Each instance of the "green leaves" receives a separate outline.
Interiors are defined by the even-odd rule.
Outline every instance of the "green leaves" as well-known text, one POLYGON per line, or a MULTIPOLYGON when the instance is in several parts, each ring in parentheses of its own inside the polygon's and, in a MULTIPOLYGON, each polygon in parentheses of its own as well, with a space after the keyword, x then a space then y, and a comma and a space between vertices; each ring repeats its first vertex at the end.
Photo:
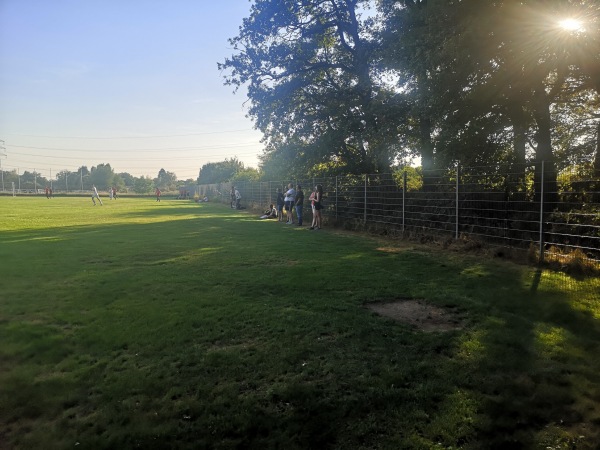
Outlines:
POLYGON ((225 72, 225 83, 237 86, 248 83, 249 114, 266 137, 267 151, 263 158, 263 167, 267 173, 274 171, 267 167, 284 157, 297 168, 310 171, 312 167, 327 165, 332 161, 342 162, 345 167, 354 172, 370 172, 388 169, 393 156, 382 142, 382 122, 377 115, 383 110, 376 106, 387 100, 391 94, 374 81, 374 63, 379 43, 371 29, 373 20, 359 18, 362 8, 370 5, 371 1, 331 1, 317 0, 298 2, 275 0, 255 1, 250 18, 245 19, 238 36, 230 40, 237 52, 218 67, 225 72))

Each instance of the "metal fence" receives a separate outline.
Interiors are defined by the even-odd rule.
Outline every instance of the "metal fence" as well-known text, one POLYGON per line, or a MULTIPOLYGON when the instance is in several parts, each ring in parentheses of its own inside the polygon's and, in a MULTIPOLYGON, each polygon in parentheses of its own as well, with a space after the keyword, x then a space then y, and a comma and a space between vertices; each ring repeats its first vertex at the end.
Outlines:
MULTIPOLYGON (((285 192, 288 182, 303 185, 307 198, 315 185, 322 184, 324 192, 324 208, 322 212, 324 220, 344 226, 391 229, 404 233, 440 234, 457 239, 468 238, 503 246, 535 251, 538 258, 579 258, 600 266, 600 178, 595 178, 578 168, 549 176, 543 163, 518 167, 457 167, 451 170, 428 172, 426 179, 415 171, 400 171, 393 174, 368 174, 284 181, 254 182, 237 182, 236 186, 243 197, 242 204, 249 208, 262 209, 275 202, 277 187, 285 192)), ((212 185, 198 185, 196 192, 199 196, 230 203, 230 182, 212 185)))

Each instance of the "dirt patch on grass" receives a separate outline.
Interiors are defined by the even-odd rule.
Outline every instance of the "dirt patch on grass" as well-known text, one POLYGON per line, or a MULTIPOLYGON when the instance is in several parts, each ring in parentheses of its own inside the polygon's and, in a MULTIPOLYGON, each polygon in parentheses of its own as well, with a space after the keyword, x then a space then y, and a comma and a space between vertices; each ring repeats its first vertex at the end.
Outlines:
POLYGON ((452 308, 444 308, 432 305, 421 299, 395 299, 393 300, 381 301, 367 304, 366 307, 377 314, 393 319, 412 326, 421 331, 426 332, 443 332, 455 330, 463 328, 463 318, 452 308))

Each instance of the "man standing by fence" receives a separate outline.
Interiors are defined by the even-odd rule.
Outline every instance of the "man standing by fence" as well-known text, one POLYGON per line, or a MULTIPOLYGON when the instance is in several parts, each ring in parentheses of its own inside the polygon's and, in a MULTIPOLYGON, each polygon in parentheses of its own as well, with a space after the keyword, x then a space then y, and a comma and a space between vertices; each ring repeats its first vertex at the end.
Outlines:
POLYGON ((241 209, 241 204, 240 204, 242 196, 241 195, 239 191, 236 187, 234 187, 235 205, 235 209, 241 209))
POLYGON ((287 215, 287 220, 286 224, 293 224, 293 208, 294 206, 296 193, 292 183, 288 183, 288 189, 285 194, 284 202, 287 215))
POLYGON ((298 222, 298 226, 302 226, 303 214, 303 210, 304 194, 302 190, 302 188, 300 184, 298 184, 296 188, 295 206, 297 217, 298 222))

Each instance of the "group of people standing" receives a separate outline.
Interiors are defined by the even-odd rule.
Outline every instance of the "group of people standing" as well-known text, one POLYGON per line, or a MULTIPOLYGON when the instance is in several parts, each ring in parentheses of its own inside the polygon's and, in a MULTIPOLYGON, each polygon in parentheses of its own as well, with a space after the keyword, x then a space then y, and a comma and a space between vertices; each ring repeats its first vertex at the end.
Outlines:
MULTIPOLYGON (((289 183, 284 194, 280 188, 277 189, 277 199, 276 204, 279 221, 283 223, 283 212, 285 209, 286 215, 286 224, 292 225, 295 224, 294 219, 294 209, 296 213, 297 226, 303 226, 303 209, 305 197, 304 193, 300 184, 297 184, 295 188, 293 184, 289 183)), ((309 198, 311 204, 312 214, 312 222, 310 230, 317 230, 321 229, 321 216, 323 192, 322 185, 316 185, 309 198)))

